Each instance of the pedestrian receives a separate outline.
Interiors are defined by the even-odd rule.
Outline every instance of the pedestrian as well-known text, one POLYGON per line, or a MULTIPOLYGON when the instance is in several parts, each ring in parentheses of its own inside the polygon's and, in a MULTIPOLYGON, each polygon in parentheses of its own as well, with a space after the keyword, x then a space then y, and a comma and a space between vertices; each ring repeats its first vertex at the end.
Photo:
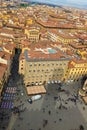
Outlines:
POLYGON ((83 125, 80 125, 79 128, 79 130, 84 130, 84 129, 83 125))
POLYGON ((48 112, 50 116, 51 112, 51 111, 49 110, 48 112))
POLYGON ((62 121, 61 117, 59 120, 60 121, 62 121))
POLYGON ((45 125, 49 124, 48 123, 48 120, 45 120, 45 125))

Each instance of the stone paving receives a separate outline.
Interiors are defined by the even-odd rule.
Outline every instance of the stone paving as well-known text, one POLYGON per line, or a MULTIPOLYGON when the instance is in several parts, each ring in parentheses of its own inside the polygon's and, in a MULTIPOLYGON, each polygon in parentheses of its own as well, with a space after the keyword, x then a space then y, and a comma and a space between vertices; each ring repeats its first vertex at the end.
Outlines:
MULTIPOLYGON (((76 104, 72 101, 71 100, 67 101, 66 100, 70 98, 73 98, 73 92, 67 96, 68 95, 64 92, 58 92, 57 87, 57 85, 49 85, 47 88, 47 94, 43 95, 41 100, 39 100, 32 103, 34 104, 29 104, 27 101, 27 97, 25 92, 23 96, 19 93, 20 96, 18 97, 20 98, 18 102, 16 102, 16 106, 17 104, 20 108, 20 110, 25 110, 22 112, 19 113, 21 114, 12 114, 11 118, 9 122, 7 130, 58 130, 56 129, 63 130, 80 130, 79 127, 81 125, 83 125, 85 129, 86 130, 87 130, 87 119, 86 115, 87 111, 87 106, 85 106, 81 99, 77 100, 76 104), (59 97, 60 97, 60 99, 56 98, 59 97), (20 105, 23 104, 22 106, 20 105), (86 109, 83 109, 84 108, 86 109)), ((70 91, 73 90, 73 84, 72 87, 71 85, 69 86, 67 87, 68 86, 63 87, 66 89, 66 88, 70 91), (71 88, 69 88, 70 86, 71 86, 71 88)))

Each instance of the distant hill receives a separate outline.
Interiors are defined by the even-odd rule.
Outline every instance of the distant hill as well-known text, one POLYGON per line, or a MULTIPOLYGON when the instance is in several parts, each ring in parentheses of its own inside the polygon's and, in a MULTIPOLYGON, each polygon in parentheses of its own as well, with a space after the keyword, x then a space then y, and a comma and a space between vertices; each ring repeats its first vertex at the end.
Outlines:
POLYGON ((53 7, 58 6, 59 7, 66 6, 67 8, 70 7, 82 9, 86 9, 87 11, 87 4, 84 4, 84 0, 82 5, 81 3, 83 2, 79 3, 81 2, 78 3, 78 2, 73 3, 75 2, 71 2, 71 0, 69 1, 70 0, 65 1, 67 0, 23 0, 21 1, 26 1, 32 4, 41 4, 42 5, 43 4, 51 6, 55 6, 53 7))

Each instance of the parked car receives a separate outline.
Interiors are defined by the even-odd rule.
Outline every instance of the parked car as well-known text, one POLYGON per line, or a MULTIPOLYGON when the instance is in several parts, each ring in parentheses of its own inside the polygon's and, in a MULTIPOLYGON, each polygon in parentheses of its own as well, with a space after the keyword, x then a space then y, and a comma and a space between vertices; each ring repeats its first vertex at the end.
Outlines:
POLYGON ((35 101, 41 99, 42 95, 35 95, 33 96, 27 100, 30 104, 32 104, 34 100, 35 101))

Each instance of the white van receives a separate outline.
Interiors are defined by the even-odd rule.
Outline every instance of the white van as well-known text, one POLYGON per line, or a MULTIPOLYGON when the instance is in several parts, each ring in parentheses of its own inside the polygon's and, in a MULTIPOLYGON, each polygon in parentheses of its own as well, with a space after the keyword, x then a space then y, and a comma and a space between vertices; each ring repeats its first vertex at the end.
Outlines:
POLYGON ((43 96, 40 95, 36 95, 31 97, 32 101, 38 100, 43 96))
POLYGON ((30 98, 26 100, 31 104, 34 103, 32 102, 38 100, 43 96, 41 95, 37 95, 33 96, 30 98))

